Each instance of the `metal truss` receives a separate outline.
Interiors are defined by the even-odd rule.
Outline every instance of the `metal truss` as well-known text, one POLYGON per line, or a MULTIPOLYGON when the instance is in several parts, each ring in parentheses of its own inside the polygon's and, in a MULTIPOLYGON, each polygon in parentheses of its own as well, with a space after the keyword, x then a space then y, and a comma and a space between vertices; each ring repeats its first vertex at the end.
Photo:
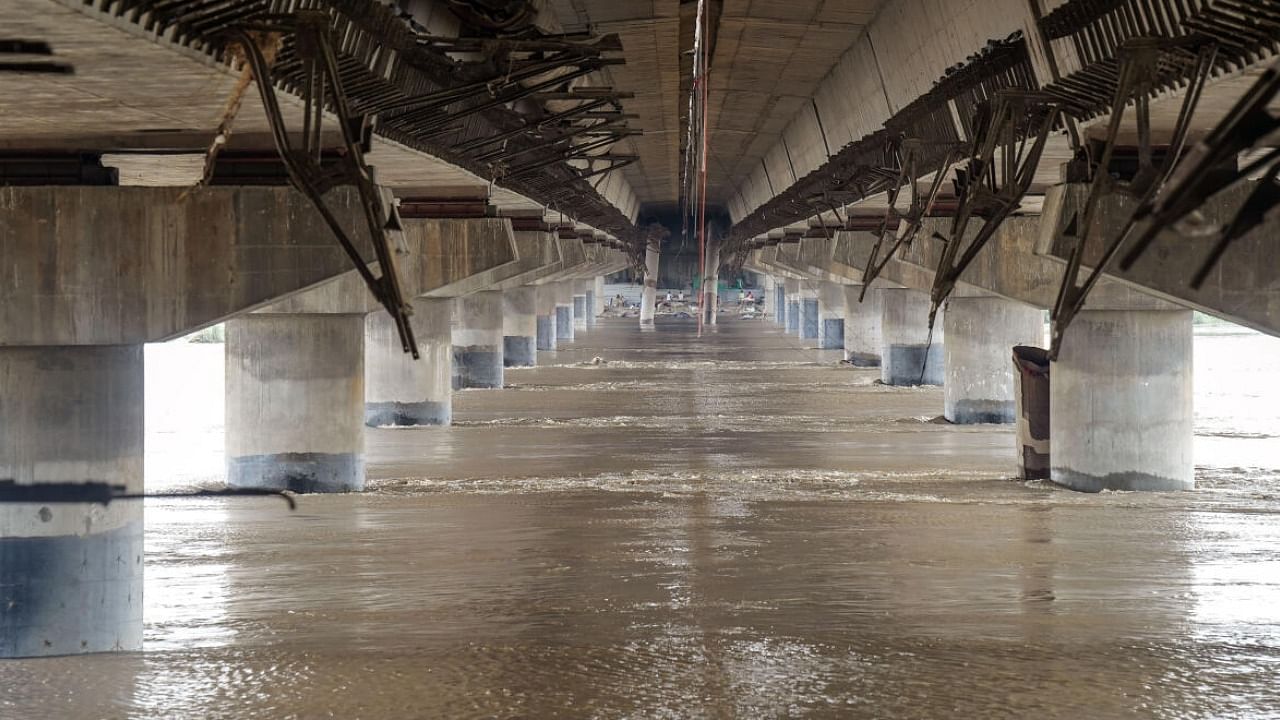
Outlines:
POLYGON ((928 324, 932 330, 938 309, 953 291, 960 277, 987 244, 1001 224, 1018 208, 1031 185, 1051 131, 1060 124, 1064 110, 1061 104, 1046 93, 1016 89, 998 90, 993 103, 981 106, 968 162, 963 169, 957 170, 958 206, 952 221, 949 238, 934 234, 945 245, 935 273, 928 324), (981 227, 971 237, 967 231, 973 218, 982 218, 981 227))
POLYGON ((1112 104, 1112 112, 1101 157, 1095 165, 1084 211, 1073 216, 1062 236, 1074 240, 1060 289, 1051 312, 1051 337, 1050 358, 1056 360, 1067 328, 1083 307, 1089 293, 1127 240, 1139 218, 1148 215, 1158 192, 1169 176, 1184 147, 1191 120, 1213 68, 1217 52, 1217 45, 1191 37, 1175 39, 1144 37, 1128 39, 1120 51, 1120 71, 1112 104), (1189 70, 1190 79, 1171 141, 1160 166, 1155 164, 1151 135, 1149 99, 1171 72, 1182 73, 1189 70), (1078 281, 1083 259, 1102 198, 1119 192, 1138 199, 1137 206, 1114 236, 1106 241, 1103 253, 1083 282, 1078 281), (1130 101, 1134 103, 1138 135, 1138 170, 1128 182, 1112 178, 1110 168, 1126 106, 1130 101))
POLYGON ((394 319, 405 352, 420 357, 410 322, 412 309, 400 286, 390 236, 401 229, 394 205, 386 209, 363 154, 371 136, 370 116, 351 112, 331 38, 328 13, 317 11, 297 11, 293 15, 274 19, 267 23, 235 27, 231 32, 242 48, 255 78, 277 150, 294 186, 306 195, 320 213, 375 298, 394 319), (304 105, 301 147, 295 147, 277 99, 271 68, 258 43, 262 33, 279 33, 292 37, 295 53, 303 68, 301 93, 304 105), (325 192, 339 185, 353 185, 359 194, 379 271, 376 275, 324 199, 325 192), (338 163, 321 165, 322 129, 326 109, 336 115, 344 151, 338 163))
POLYGON ((902 246, 910 243, 918 233, 924 219, 932 212, 951 165, 960 159, 962 146, 958 143, 932 143, 919 139, 909 138, 902 141, 897 151, 898 171, 894 184, 889 187, 885 215, 878 228, 872 231, 876 238, 863 272, 863 286, 858 301, 863 301, 872 281, 876 279, 902 246), (916 180, 923 175, 922 169, 929 159, 938 158, 928 192, 921 193, 916 180), (903 186, 910 186, 911 202, 905 214, 895 208, 903 186), (891 233, 893 234, 892 244, 880 255, 891 233))
POLYGON ((1192 288, 1199 289, 1231 244, 1261 224, 1267 213, 1280 204, 1280 148, 1270 147, 1242 167, 1237 167, 1240 154, 1260 147, 1280 130, 1280 119, 1267 108, 1280 94, 1280 62, 1268 69, 1214 129, 1191 149, 1173 172, 1166 185, 1153 201, 1135 210, 1134 223, 1147 223, 1146 228, 1120 262, 1120 269, 1128 270, 1164 230, 1175 227, 1214 195, 1246 179, 1260 174, 1262 179, 1231 220, 1215 230, 1217 242, 1190 282, 1192 288))

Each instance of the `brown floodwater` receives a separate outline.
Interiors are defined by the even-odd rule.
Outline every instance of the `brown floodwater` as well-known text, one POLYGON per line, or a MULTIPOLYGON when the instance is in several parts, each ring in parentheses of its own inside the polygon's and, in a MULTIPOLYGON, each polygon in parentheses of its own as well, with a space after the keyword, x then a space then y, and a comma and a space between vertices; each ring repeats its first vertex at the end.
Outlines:
POLYGON ((1084 495, 1014 479, 1013 430, 999 426, 954 427, 930 421, 941 411, 941 390, 879 387, 876 371, 850 368, 760 322, 727 321, 698 342, 691 323, 670 321, 643 335, 632 320, 609 321, 538 369, 509 371, 507 390, 458 393, 453 428, 371 429, 367 439, 371 490, 359 495, 301 497, 296 513, 266 499, 147 502, 146 652, 0 662, 0 718, 847 718, 1031 717, 1280 718, 1280 483, 1274 470, 1202 463, 1199 490, 1190 493, 1084 495))

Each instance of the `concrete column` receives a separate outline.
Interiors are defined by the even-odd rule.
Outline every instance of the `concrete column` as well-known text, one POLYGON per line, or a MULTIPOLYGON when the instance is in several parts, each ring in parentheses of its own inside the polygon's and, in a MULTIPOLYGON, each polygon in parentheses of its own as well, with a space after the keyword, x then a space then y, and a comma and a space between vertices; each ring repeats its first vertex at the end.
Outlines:
POLYGON ((944 415, 950 422, 962 424, 991 423, 1013 423, 1017 417, 1013 366, 1011 360, 1012 348, 1017 345, 1041 346, 1044 341, 1044 313, 1036 308, 996 297, 954 297, 948 301, 945 314, 945 356, 944 415))
POLYGON ((563 281, 556 284, 555 296, 556 310, 556 322, 557 344, 574 342, 575 336, 573 305, 573 288, 572 281, 563 281))
POLYGON ((403 351, 394 321, 388 313, 377 309, 365 318, 365 424, 370 427, 393 426, 449 425, 451 421, 452 361, 451 323, 454 301, 448 298, 415 298, 412 302, 414 312, 411 321, 420 352, 418 360, 403 351))
POLYGON ((503 355, 505 367, 529 367, 536 366, 538 330, 537 301, 537 289, 533 285, 503 291, 503 355))
MULTIPOLYGON (((761 286, 763 305, 764 308, 770 308, 770 303, 776 303, 776 297, 777 293, 776 284, 773 277, 769 275, 762 275, 761 286)), ((769 311, 769 314, 773 314, 777 310, 769 311)))
POLYGON ((1058 361, 1052 364, 1050 376, 1051 479, 1074 490, 1182 490, 1194 488, 1193 441, 1193 352, 1192 311, 1102 311, 1082 310, 1066 331, 1058 361))
POLYGON ((806 282, 802 283, 801 292, 799 335, 802 339, 818 339, 820 334, 819 309, 819 303, 816 289, 812 287, 812 283, 806 282))
POLYGON ((537 305, 537 350, 547 352, 554 352, 557 348, 556 284, 544 284, 537 287, 536 299, 537 305))
POLYGON ((777 296, 774 300, 774 322, 784 327, 787 325, 788 303, 788 291, 785 281, 775 280, 774 288, 777 296))
POLYGON ((640 314, 640 326, 652 328, 654 324, 654 319, 659 268, 660 245, 656 242, 650 242, 646 248, 646 255, 644 285, 642 296, 640 314))
POLYGON ((819 346, 823 349, 836 349, 843 350, 844 346, 845 303, 844 286, 834 282, 823 282, 819 287, 819 346))
POLYGON ((588 327, 589 301, 589 280, 580 279, 572 281, 572 297, 573 319, 575 333, 585 333, 588 327))
POLYGON ((592 294, 593 300, 593 310, 592 323, 604 313, 608 299, 605 294, 605 282, 603 276, 596 276, 593 281, 593 290, 592 294))
POLYGON ((248 314, 226 322, 226 442, 227 482, 230 487, 284 489, 299 492, 346 492, 364 489, 364 315, 276 314, 248 314))
MULTIPOLYGON (((141 649, 143 632, 143 502, 121 500, 105 505, 84 503, 0 504, 0 658, 27 657, 141 649)), ((143 491, 144 383, 143 347, 139 345, 57 347, 0 347, 0 478, 22 485, 99 482, 123 486, 127 492, 143 491)))
POLYGON ((718 286, 719 252, 718 248, 707 247, 706 256, 701 290, 702 294, 700 309, 703 314, 703 321, 705 325, 712 325, 717 324, 718 312, 718 286))
POLYGON ((501 389, 504 381, 503 366, 503 295, 501 291, 490 290, 477 292, 457 298, 455 309, 456 314, 452 323, 453 389, 474 388, 501 389))
POLYGON ((846 361, 856 366, 865 367, 878 367, 881 363, 881 330, 882 314, 880 289, 875 287, 870 288, 860 303, 862 284, 844 286, 845 302, 844 347, 846 361))
POLYGON ((882 307, 881 336, 881 379, 884 384, 897 386, 940 385, 944 381, 943 317, 938 317, 931 342, 927 323, 931 299, 927 293, 905 288, 882 288, 880 292, 882 307))
POLYGON ((795 279, 789 279, 785 281, 786 310, 785 333, 798 335, 800 331, 800 281, 795 279))
POLYGON ((587 330, 595 327, 597 316, 600 312, 597 308, 596 278, 590 278, 583 281, 585 288, 586 305, 585 320, 585 326, 587 330))

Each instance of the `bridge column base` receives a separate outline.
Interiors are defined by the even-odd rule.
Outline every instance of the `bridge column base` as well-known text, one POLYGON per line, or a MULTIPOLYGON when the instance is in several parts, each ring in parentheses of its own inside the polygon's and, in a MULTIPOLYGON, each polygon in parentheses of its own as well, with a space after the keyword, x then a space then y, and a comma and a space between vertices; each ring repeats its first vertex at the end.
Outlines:
POLYGON ((589 303, 588 290, 589 281, 583 280, 576 280, 572 282, 573 289, 572 300, 574 333, 585 333, 588 328, 589 303))
POLYGON ((845 360, 853 365, 863 367, 879 367, 881 363, 881 326, 882 316, 880 291, 877 287, 869 289, 864 300, 859 302, 863 284, 844 285, 845 303, 844 336, 845 360))
POLYGON ((248 314, 226 323, 226 449, 228 486, 306 492, 348 492, 364 489, 364 314, 248 314))
POLYGON ((817 292, 806 287, 801 289, 799 331, 799 338, 818 340, 820 333, 819 304, 817 292))
POLYGON ((475 388, 500 389, 504 384, 503 295, 502 291, 491 290, 478 292, 458 298, 452 332, 452 343, 453 389, 475 388))
POLYGON ((556 289, 553 284, 537 286, 536 295, 537 308, 536 325, 537 350, 544 352, 554 352, 557 348, 557 334, 556 289))
POLYGON ((823 349, 843 350, 844 346, 845 322, 845 309, 844 286, 834 282, 823 282, 819 290, 819 315, 820 319, 819 334, 819 346, 823 349))
MULTIPOLYGON (((132 500, 105 505, 85 503, 0 503, 0 658, 31 657, 142 649, 143 597, 143 502, 132 500)), ((0 477, 21 484, 105 482, 137 493, 143 490, 144 362, 142 345, 0 348, 0 477)))
POLYGON ((452 354, 450 326, 454 300, 442 298, 417 298, 412 301, 414 313, 411 320, 421 356, 418 360, 403 352, 394 322, 388 314, 380 310, 371 313, 366 320, 365 352, 365 424, 371 427, 449 425, 451 421, 451 396, 452 354))
POLYGON ((537 365, 538 334, 538 317, 536 313, 537 288, 529 286, 508 290, 503 293, 503 361, 505 367, 531 367, 537 365))
POLYGON ((556 339, 558 344, 574 342, 575 337, 573 283, 569 281, 563 281, 555 284, 556 339))
POLYGON ((959 424, 1012 423, 1017 419, 1013 370, 1010 358, 1013 347, 1019 345, 1041 346, 1044 341, 1044 313, 1039 309, 996 297, 953 297, 948 301, 945 317, 945 367, 944 416, 950 422, 959 424))
POLYGON ((907 288, 881 288, 881 379, 884 384, 897 386, 940 385, 944 382, 943 318, 939 317, 931 341, 927 324, 930 301, 928 294, 907 288))
POLYGON ((1051 365, 1050 382, 1051 480, 1063 486, 1080 491, 1123 490, 1172 491, 1194 488, 1193 439, 1193 340, 1191 311, 1086 310, 1078 314, 1066 332, 1058 361, 1051 365))

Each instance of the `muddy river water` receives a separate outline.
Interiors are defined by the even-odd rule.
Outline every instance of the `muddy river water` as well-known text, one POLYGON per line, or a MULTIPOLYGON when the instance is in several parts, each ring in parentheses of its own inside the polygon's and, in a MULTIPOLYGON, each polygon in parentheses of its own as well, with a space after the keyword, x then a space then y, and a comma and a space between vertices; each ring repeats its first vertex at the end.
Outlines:
MULTIPOLYGON (((1084 495, 1014 479, 1012 428, 938 424, 942 390, 879 387, 876 371, 849 368, 764 324, 730 320, 697 342, 690 323, 667 322, 650 334, 611 320, 537 369, 509 371, 507 390, 458 393, 453 428, 371 429, 367 438, 371 491, 360 495, 302 497, 294 514, 272 499, 147 502, 146 652, 0 662, 0 718, 998 718, 1280 718, 1280 416, 1257 383, 1279 371, 1275 341, 1251 335, 1197 338, 1197 490, 1189 493, 1084 495)), ((217 481, 221 460, 221 348, 186 345, 149 349, 148 488, 180 487, 217 481)))

